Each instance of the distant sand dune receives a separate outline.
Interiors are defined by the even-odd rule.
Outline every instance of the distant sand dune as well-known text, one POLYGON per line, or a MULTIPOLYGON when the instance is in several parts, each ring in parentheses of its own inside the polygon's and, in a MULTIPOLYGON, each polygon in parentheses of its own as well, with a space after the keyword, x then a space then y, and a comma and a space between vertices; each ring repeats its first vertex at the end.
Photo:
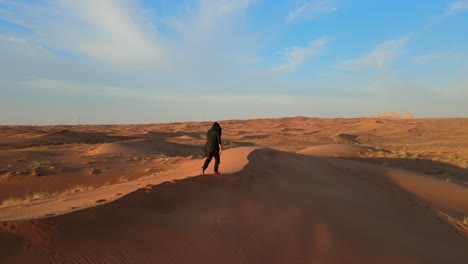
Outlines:
POLYGON ((170 156, 185 156, 191 153, 195 152, 202 153, 202 148, 200 147, 186 145, 184 146, 169 142, 152 140, 153 139, 136 139, 134 140, 124 141, 100 144, 94 149, 88 152, 89 155, 124 155, 122 156, 131 155, 147 155, 162 154, 170 156))
POLYGON ((380 114, 372 116, 368 116, 371 118, 391 119, 412 119, 413 117, 414 116, 410 113, 406 113, 403 115, 397 114, 399 113, 392 112, 388 112, 386 113, 380 114))
POLYGON ((329 144, 325 145, 321 145, 309 147, 299 151, 296 153, 325 157, 361 157, 364 153, 369 152, 372 148, 364 146, 355 145, 335 144, 329 144))
MULTIPOLYGON (((115 200, 121 195, 129 193, 148 184, 154 185, 167 181, 171 181, 199 175, 203 160, 186 160, 183 164, 170 167, 167 171, 157 173, 137 180, 115 185, 111 185, 85 192, 57 197, 49 197, 45 199, 34 201, 24 204, 1 208, 0 213, 0 221, 11 221, 46 217, 46 215, 58 215, 65 214, 80 209, 95 206, 95 201, 104 199, 108 202, 115 200)), ((235 173, 241 171, 249 162, 247 158, 249 154, 257 148, 255 147, 243 147, 225 150, 222 155, 222 164, 220 171, 224 174, 235 173)), ((213 163, 211 165, 206 172, 208 174, 212 173, 213 163)))
POLYGON ((110 143, 106 143, 99 145, 94 149, 88 152, 88 154, 93 155, 99 155, 103 154, 114 155, 135 155, 154 154, 158 151, 156 142, 150 140, 142 139, 138 139, 134 140, 125 141, 110 143))
MULTIPOLYGON (((458 226, 449 218, 439 213, 440 209, 468 215, 468 194, 466 188, 436 180, 425 181, 420 174, 347 160, 309 156, 269 149, 239 148, 223 152, 221 166, 223 174, 196 176, 202 160, 188 161, 162 175, 147 179, 155 183, 108 204, 42 220, 7 223, 0 234, 0 246, 9 251, 0 255, 1 263, 39 262, 43 261, 67 263, 222 263, 465 263, 468 258, 468 234, 464 226, 458 226)), ((97 189, 94 196, 89 194, 81 199, 97 199, 97 189)), ((119 189, 104 189, 110 194, 119 189)))
POLYGON ((71 144, 69 143, 91 143, 91 144, 103 142, 115 141, 116 139, 113 137, 98 133, 82 132, 72 131, 65 129, 50 133, 30 132, 23 134, 20 136, 13 138, 0 139, 0 147, 16 149, 42 145, 71 144))
POLYGON ((43 157, 52 157, 61 156, 61 154, 56 151, 38 150, 24 150, 20 151, 14 150, 6 150, 8 151, 4 151, 0 152, 0 158, 13 158, 26 160, 25 156, 26 158, 30 160, 43 157))
POLYGON ((197 139, 197 138, 187 135, 183 135, 181 136, 173 137, 173 139, 184 140, 192 140, 197 139))

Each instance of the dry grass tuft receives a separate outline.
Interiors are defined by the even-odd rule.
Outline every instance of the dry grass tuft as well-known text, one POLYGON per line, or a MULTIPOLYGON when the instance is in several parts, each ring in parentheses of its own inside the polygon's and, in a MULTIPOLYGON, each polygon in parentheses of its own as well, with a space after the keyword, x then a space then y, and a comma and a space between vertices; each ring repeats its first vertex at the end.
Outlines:
MULTIPOLYGON (((27 202, 38 200, 55 196, 58 193, 42 192, 38 192, 30 195, 26 195, 25 197, 11 197, 4 200, 0 202, 0 208, 3 207, 21 204, 27 202)), ((64 195, 75 194, 81 192, 88 191, 94 189, 94 188, 95 187, 89 186, 78 185, 74 187, 66 190, 60 193, 60 195, 64 195)))
POLYGON ((82 192, 92 190, 95 188, 91 186, 78 185, 76 186, 64 191, 62 194, 63 195, 73 194, 82 192))
POLYGON ((128 179, 124 177, 120 177, 119 179, 118 177, 118 182, 121 183, 129 182, 128 181, 128 179))
POLYGON ((1 207, 3 207, 11 205, 18 204, 25 201, 25 199, 23 198, 12 197, 8 198, 2 201, 1 205, 0 206, 1 207))

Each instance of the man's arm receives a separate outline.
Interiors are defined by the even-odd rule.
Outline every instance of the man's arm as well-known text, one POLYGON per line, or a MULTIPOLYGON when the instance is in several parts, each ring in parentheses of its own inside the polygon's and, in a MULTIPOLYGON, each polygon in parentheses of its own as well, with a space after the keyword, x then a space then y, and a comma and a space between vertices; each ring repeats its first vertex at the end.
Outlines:
POLYGON ((222 144, 220 135, 218 133, 217 138, 219 146, 219 154, 223 153, 222 152, 222 144))

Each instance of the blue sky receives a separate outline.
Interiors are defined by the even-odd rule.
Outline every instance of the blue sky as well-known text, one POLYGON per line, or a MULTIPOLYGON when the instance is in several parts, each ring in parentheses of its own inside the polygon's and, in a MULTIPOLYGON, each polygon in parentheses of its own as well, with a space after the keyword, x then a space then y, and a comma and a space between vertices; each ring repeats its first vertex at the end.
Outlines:
POLYGON ((408 1, 335 0, 289 1, 257 0, 191 0, 183 1, 161 0, 35 0, 0 0, 0 124, 152 123, 157 122, 217 120, 293 116, 336 117, 358 117, 393 111, 401 113, 410 112, 417 117, 468 117, 468 0, 408 1))

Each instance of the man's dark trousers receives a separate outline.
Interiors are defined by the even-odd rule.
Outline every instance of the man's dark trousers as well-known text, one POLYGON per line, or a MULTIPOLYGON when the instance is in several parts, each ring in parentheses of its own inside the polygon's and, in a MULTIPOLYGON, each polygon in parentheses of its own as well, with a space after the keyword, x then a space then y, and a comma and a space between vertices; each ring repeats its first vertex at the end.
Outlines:
POLYGON ((215 159, 214 170, 216 172, 218 171, 218 167, 220 162, 220 157, 219 153, 208 152, 210 153, 206 153, 206 158, 205 162, 203 166, 203 170, 207 170, 206 169, 214 156, 215 159))

